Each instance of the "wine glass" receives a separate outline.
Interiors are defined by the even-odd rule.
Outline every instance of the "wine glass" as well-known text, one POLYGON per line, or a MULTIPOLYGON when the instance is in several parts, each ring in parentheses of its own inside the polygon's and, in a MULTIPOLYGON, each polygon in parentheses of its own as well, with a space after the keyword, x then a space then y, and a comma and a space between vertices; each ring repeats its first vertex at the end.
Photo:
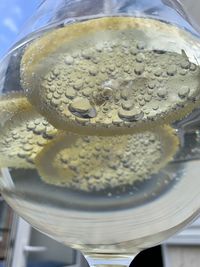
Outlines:
POLYGON ((200 180, 198 176, 200 151, 199 113, 200 95, 200 43, 198 31, 183 17, 174 9, 168 5, 172 1, 124 1, 110 0, 54 1, 49 0, 42 3, 19 36, 18 40, 2 60, 0 74, 1 87, 0 110, 0 143, 1 159, 0 164, 2 175, 0 181, 1 192, 6 201, 14 210, 34 227, 58 241, 81 251, 85 256, 90 266, 107 265, 120 265, 127 266, 141 250, 160 243, 190 223, 199 214, 200 204, 200 180))

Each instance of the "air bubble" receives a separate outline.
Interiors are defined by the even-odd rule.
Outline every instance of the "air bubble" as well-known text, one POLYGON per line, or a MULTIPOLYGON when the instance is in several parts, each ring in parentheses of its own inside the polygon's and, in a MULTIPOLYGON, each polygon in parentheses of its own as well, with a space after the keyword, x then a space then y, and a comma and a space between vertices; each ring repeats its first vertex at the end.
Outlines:
POLYGON ((88 97, 91 95, 92 91, 90 88, 87 88, 83 90, 82 93, 83 96, 88 97))
POLYGON ((113 89, 109 87, 104 87, 101 93, 102 97, 107 100, 112 98, 113 94, 113 89))
POLYGON ((103 45, 99 44, 97 44, 96 47, 96 51, 101 53, 103 50, 103 45))
POLYGON ((112 64, 107 68, 111 71, 114 71, 115 69, 115 65, 112 65, 112 64))
POLYGON ((141 53, 137 54, 136 59, 136 60, 138 63, 142 63, 145 59, 145 58, 144 54, 141 53))
POLYGON ((185 76, 186 75, 188 71, 186 69, 182 69, 178 72, 183 76, 185 76))
POLYGON ((144 105, 145 107, 145 103, 146 104, 144 99, 143 99, 139 101, 139 105, 143 107, 144 105))
POLYGON ((56 93, 58 92, 56 90, 53 94, 53 96, 55 99, 59 99, 60 98, 60 94, 56 93))
POLYGON ((32 146, 28 144, 26 144, 23 148, 25 151, 29 151, 33 149, 33 146, 32 146))
POLYGON ((87 99, 81 98, 75 98, 69 107, 69 110, 76 116, 83 118, 94 118, 96 115, 96 111, 94 107, 93 106, 92 107, 90 103, 87 99))
POLYGON ((130 51, 131 54, 135 56, 136 54, 137 56, 138 50, 135 48, 131 48, 130 51))
POLYGON ((167 74, 170 76, 174 76, 175 75, 177 71, 176 67, 172 65, 173 66, 169 66, 167 70, 167 74))
POLYGON ((127 65, 125 66, 124 67, 124 72, 129 73, 131 72, 131 68, 127 65))
POLYGON ((120 109, 118 112, 119 117, 123 120, 130 122, 137 121, 141 120, 143 118, 144 114, 143 112, 137 109, 128 110, 120 109))
POLYGON ((133 103, 129 101, 126 101, 122 102, 122 108, 126 110, 131 110, 133 107, 133 103))
POLYGON ((60 74, 60 70, 56 68, 52 71, 53 75, 58 76, 60 74))
POLYGON ((129 96, 129 94, 127 90, 125 89, 121 91, 121 95, 120 93, 122 99, 127 100, 129 96))
POLYGON ((196 71, 197 67, 193 62, 190 66, 190 70, 192 71, 196 71))
POLYGON ((67 98, 72 99, 76 96, 76 92, 73 88, 69 87, 68 89, 67 87, 65 94, 67 98))
POLYGON ((137 43, 137 47, 139 50, 143 50, 145 47, 146 46, 144 42, 142 41, 141 41, 137 43))
POLYGON ((90 69, 89 72, 92 76, 96 76, 98 72, 98 70, 94 67, 90 69))
POLYGON ((146 95, 144 98, 144 99, 146 102, 150 102, 152 98, 152 96, 150 95, 146 95))
POLYGON ((158 68, 154 71, 155 76, 160 77, 163 73, 162 69, 158 68))
POLYGON ((151 89, 154 89, 156 86, 156 82, 155 81, 151 81, 148 83, 148 87, 151 89))
POLYGON ((152 107, 153 110, 158 110, 159 109, 159 105, 158 104, 154 104, 152 107))
POLYGON ((182 86, 178 92, 179 97, 182 99, 186 97, 187 97, 190 92, 190 88, 187 86, 182 86))
POLYGON ((167 95, 167 90, 164 88, 160 88, 158 91, 157 95, 162 98, 165 98, 167 95))
POLYGON ((51 101, 52 106, 58 107, 60 105, 61 101, 62 100, 53 98, 51 101))
POLYGON ((81 55, 82 55, 82 57, 88 60, 92 58, 92 54, 91 51, 85 51, 87 50, 83 51, 81 55))
POLYGON ((80 90, 83 86, 83 82, 80 80, 79 80, 75 82, 73 86, 75 90, 80 90))
POLYGON ((74 61, 74 58, 71 56, 66 56, 65 59, 65 63, 68 65, 72 65, 74 61))
POLYGON ((27 123, 27 128, 28 130, 32 130, 36 127, 34 122, 32 121, 31 121, 27 123))
POLYGON ((135 74, 140 75, 144 72, 144 66, 140 64, 139 65, 135 65, 135 66, 134 70, 135 74))
POLYGON ((190 68, 190 64, 192 64, 187 60, 183 60, 181 63, 181 67, 184 69, 189 69, 190 68))

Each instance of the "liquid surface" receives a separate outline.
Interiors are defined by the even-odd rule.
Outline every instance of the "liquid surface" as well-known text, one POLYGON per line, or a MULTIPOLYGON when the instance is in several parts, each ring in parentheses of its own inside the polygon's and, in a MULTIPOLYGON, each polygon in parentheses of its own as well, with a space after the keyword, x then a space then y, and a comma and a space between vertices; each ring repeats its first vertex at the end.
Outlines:
POLYGON ((0 183, 3 194, 8 203, 22 216, 40 230, 61 242, 87 252, 116 253, 131 253, 135 250, 154 245, 176 232, 195 216, 199 209, 200 183, 198 175, 200 149, 199 126, 198 120, 200 99, 200 68, 198 62, 200 55, 200 44, 198 39, 185 31, 159 21, 137 18, 111 17, 85 21, 50 30, 18 49, 10 60, 6 73, 4 87, 0 101, 1 135, 0 144, 2 176, 0 183), (20 75, 13 77, 10 65, 14 66, 20 75))

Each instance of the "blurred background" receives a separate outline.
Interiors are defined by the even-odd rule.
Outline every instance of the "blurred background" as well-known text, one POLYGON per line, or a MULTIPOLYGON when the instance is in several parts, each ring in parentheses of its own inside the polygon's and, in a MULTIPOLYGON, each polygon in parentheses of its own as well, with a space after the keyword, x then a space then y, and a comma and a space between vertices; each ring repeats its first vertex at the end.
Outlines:
POLYGON ((3 55, 8 49, 12 44, 21 28, 22 28, 25 22, 30 16, 34 11, 39 4, 40 4, 41 0, 29 0, 31 1, 23 0, 0 0, 0 59, 3 55))
MULTIPOLYGON (((0 267, 64 267, 68 266, 72 267, 84 267, 88 266, 81 254, 69 248, 67 248, 34 229, 28 224, 16 215, 7 205, 0 196, 0 267)), ((145 266, 148 261, 149 266, 160 267, 200 267, 200 220, 197 220, 188 228, 183 231, 160 246, 147 250, 137 256, 131 267, 145 266)), ((42 0, 0 0, 0 58, 3 56, 15 40, 18 33, 25 23, 27 19, 34 11, 42 0)))

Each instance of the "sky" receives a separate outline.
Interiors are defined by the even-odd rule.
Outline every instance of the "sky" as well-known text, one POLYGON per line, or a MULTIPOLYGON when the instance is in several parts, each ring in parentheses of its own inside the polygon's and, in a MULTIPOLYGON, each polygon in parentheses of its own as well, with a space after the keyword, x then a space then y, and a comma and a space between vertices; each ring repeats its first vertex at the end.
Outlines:
POLYGON ((13 43, 15 40, 17 35, 22 28, 25 23, 26 20, 32 15, 34 11, 41 1, 42 0, 0 0, 0 58, 3 58, 2 57, 13 43))

